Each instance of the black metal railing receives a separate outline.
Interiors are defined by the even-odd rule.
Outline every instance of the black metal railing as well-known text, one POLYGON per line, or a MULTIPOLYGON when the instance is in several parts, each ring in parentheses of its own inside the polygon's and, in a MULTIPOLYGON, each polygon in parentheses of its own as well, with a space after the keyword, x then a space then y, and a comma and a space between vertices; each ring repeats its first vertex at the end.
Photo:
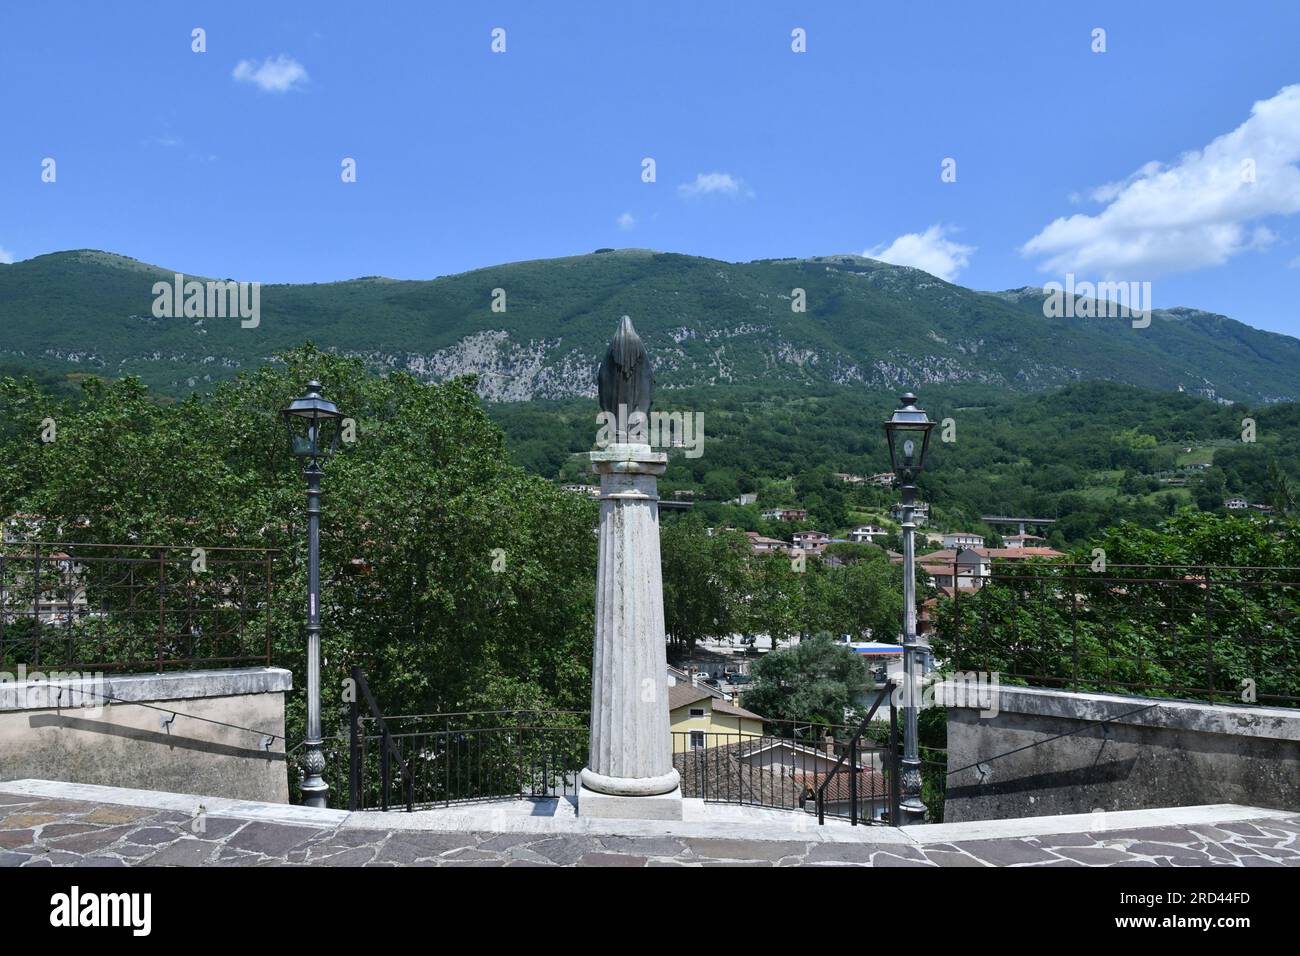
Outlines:
POLYGON ((673 732, 673 761, 680 774, 683 796, 709 802, 817 813, 821 793, 819 823, 829 816, 861 824, 884 824, 897 819, 896 732, 890 741, 863 740, 864 731, 875 718, 875 706, 869 717, 857 726, 765 721, 761 731, 718 732, 687 729, 673 732))
POLYGON ((360 668, 352 669, 358 693, 351 706, 350 725, 348 804, 351 809, 425 808, 492 799, 523 797, 561 797, 577 794, 579 772, 586 764, 589 731, 587 712, 551 710, 514 710, 383 716, 360 668))
POLYGON ((1067 689, 1188 698, 1231 703, 1300 706, 1300 569, 1283 567, 1110 565, 1101 571, 1084 564, 997 561, 992 563, 954 565, 936 609, 933 642, 936 655, 954 670, 999 673, 1001 681, 1067 689))
POLYGON ((271 550, 222 547, 117 545, 54 542, 0 543, 0 667, 65 668, 83 670, 160 670, 182 667, 266 664, 270 662, 273 583, 271 550))

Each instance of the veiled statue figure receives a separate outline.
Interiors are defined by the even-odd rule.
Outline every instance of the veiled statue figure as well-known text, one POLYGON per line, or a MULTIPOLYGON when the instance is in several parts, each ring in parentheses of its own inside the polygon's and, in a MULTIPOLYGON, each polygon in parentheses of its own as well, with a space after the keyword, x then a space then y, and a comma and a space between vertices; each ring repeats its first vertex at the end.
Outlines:
POLYGON ((627 422, 635 411, 648 416, 652 401, 654 382, 653 372, 646 350, 629 317, 624 315, 616 335, 611 339, 597 375, 599 405, 602 411, 614 415, 620 423, 627 422))

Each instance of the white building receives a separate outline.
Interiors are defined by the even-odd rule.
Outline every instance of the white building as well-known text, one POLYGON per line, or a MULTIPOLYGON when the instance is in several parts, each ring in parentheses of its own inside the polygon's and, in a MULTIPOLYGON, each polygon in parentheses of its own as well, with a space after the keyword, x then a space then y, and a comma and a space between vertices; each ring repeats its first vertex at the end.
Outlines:
POLYGON ((887 537, 889 533, 888 530, 869 524, 859 526, 851 531, 849 535, 849 540, 854 543, 866 543, 870 544, 875 543, 876 537, 887 537))
MULTIPOLYGON (((925 502, 917 502, 913 508, 914 522, 918 525, 924 524, 928 521, 930 508, 929 504, 925 502)), ((896 503, 891 510, 891 517, 896 521, 902 521, 903 513, 903 508, 901 503, 896 503)))
POLYGON ((980 548, 985 547, 985 540, 983 536, 975 533, 957 532, 942 534, 942 546, 949 549, 980 548))

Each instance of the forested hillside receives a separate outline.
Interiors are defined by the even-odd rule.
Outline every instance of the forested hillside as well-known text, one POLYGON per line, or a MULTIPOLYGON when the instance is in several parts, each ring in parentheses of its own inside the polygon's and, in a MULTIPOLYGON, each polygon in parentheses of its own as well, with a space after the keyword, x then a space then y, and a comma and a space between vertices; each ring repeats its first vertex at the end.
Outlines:
POLYGON ((46 255, 0 267, 0 361, 18 361, 61 373, 136 374, 152 387, 179 397, 268 362, 274 353, 311 341, 325 350, 361 358, 373 371, 405 370, 428 382, 474 372, 479 394, 490 400, 557 399, 593 395, 593 369, 621 314, 631 315, 653 358, 660 387, 843 387, 864 391, 960 384, 1022 394, 1085 380, 1105 380, 1238 401, 1300 400, 1300 341, 1192 309, 1155 310, 1148 328, 1134 328, 1129 318, 1045 318, 1040 289, 986 294, 951 284, 919 270, 850 255, 737 263, 629 248, 557 259, 510 263, 426 281, 399 281, 377 277, 309 285, 262 285, 256 327, 243 328, 238 318, 154 315, 154 283, 171 283, 184 264, 164 268, 108 253, 85 250, 46 255))

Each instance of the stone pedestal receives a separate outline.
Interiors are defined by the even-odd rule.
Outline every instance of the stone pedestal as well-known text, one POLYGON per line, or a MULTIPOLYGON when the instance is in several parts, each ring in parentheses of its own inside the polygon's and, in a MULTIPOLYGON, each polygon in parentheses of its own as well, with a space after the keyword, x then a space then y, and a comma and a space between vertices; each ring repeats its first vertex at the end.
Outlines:
POLYGON ((673 766, 666 679, 666 656, 658 518, 657 478, 666 469, 666 456, 642 444, 617 444, 591 454, 594 470, 601 475, 601 490, 589 764, 582 772, 578 808, 579 816, 654 819, 682 819, 679 774, 673 766))

